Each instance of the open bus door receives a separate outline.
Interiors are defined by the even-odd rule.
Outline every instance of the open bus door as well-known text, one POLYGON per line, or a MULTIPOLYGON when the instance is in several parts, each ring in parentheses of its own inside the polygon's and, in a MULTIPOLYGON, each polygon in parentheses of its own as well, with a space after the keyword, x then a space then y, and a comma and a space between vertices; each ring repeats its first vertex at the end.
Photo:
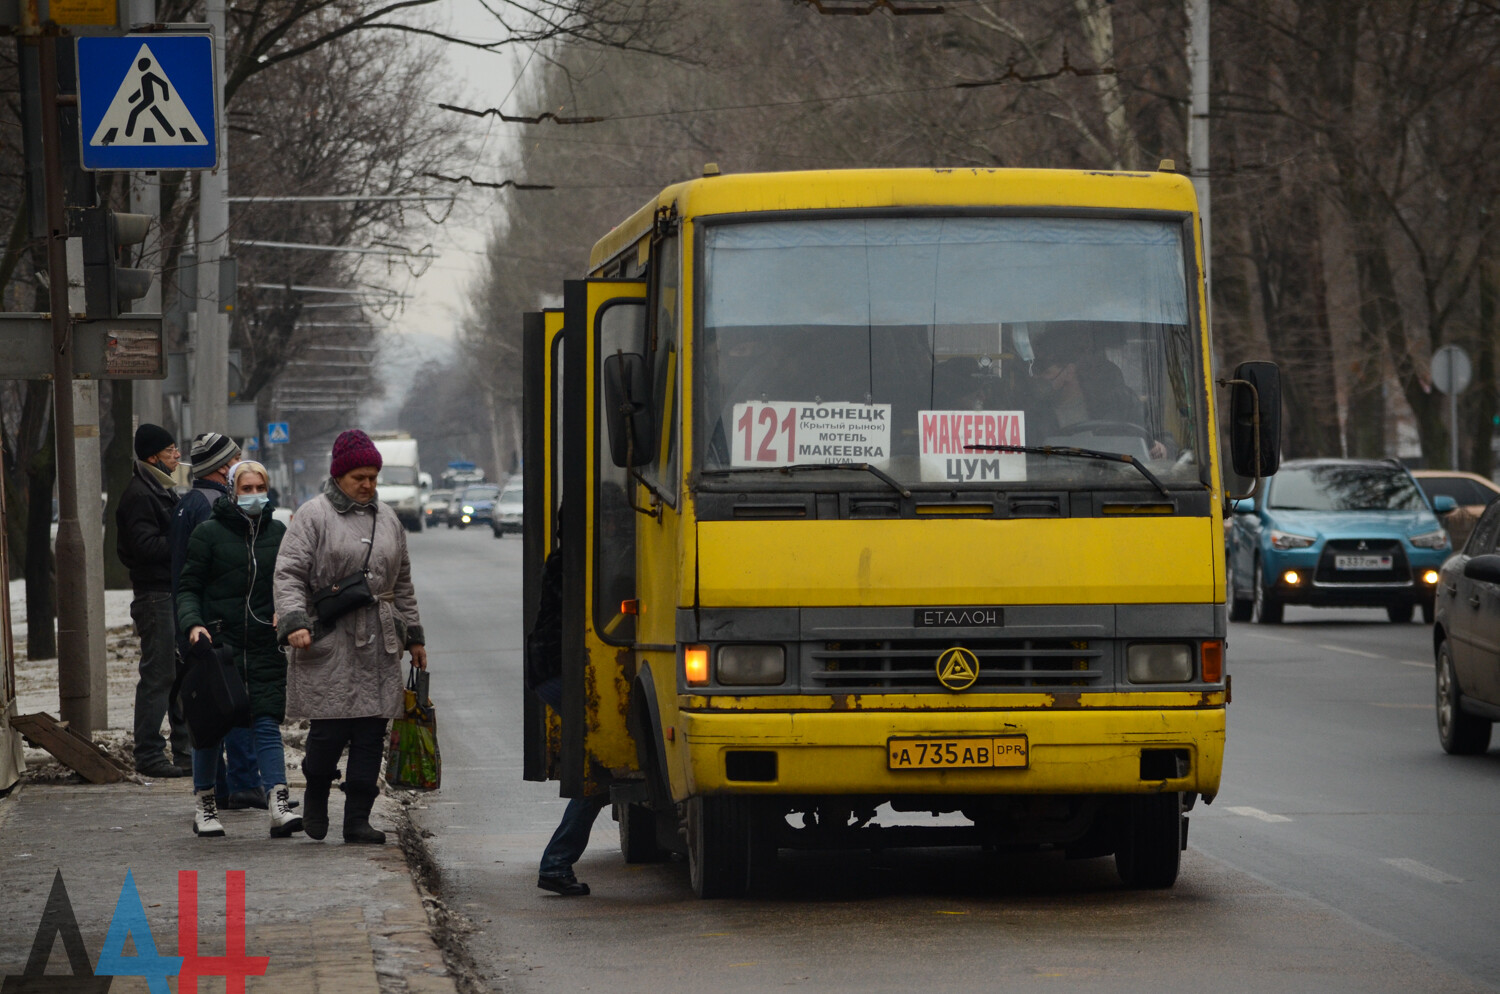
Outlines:
MULTIPOLYGON (((561 489, 561 393, 563 312, 557 309, 523 314, 523 381, 522 385, 523 467, 529 479, 523 493, 523 616, 525 633, 531 632, 539 605, 542 570, 547 556, 557 545, 557 499, 561 489)), ((560 778, 561 743, 559 718, 533 693, 523 692, 524 759, 523 776, 528 780, 541 781, 560 778)))
POLYGON ((627 727, 628 696, 635 675, 636 517, 631 501, 635 487, 628 471, 611 460, 602 405, 602 362, 609 354, 646 352, 646 280, 595 279, 565 282, 560 376, 551 381, 558 397, 550 427, 561 425, 562 446, 554 448, 551 465, 560 467, 561 491, 555 498, 562 510, 563 600, 563 703, 559 770, 562 796, 574 797, 604 792, 615 779, 640 769, 635 746, 627 727))

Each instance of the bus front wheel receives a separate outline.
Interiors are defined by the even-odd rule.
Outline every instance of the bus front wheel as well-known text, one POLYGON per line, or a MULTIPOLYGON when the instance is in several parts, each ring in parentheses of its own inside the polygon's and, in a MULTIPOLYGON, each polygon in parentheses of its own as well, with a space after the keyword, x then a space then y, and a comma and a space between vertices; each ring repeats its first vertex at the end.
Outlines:
POLYGON ((747 890, 750 849, 749 814, 745 800, 740 797, 692 797, 687 804, 688 857, 691 885, 699 898, 741 897, 747 890))
POLYGON ((1125 812, 1120 824, 1115 856, 1117 871, 1127 887, 1142 889, 1160 889, 1172 887, 1178 875, 1182 845, 1183 818, 1180 793, 1152 794, 1127 798, 1125 812))

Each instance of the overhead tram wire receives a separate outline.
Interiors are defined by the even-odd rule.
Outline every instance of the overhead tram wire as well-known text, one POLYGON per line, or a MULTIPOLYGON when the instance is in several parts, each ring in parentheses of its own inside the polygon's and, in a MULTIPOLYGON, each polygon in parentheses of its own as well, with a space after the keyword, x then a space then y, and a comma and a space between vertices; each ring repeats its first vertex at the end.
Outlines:
MULTIPOLYGON (((677 116, 817 104, 878 97, 957 90, 970 90, 1010 84, 1025 84, 1048 81, 1065 76, 1083 78, 1117 74, 1117 68, 1109 66, 1081 70, 1072 65, 1065 50, 1062 64, 1054 70, 1030 74, 1017 72, 1013 62, 1002 75, 988 79, 797 99, 625 114, 573 116, 561 116, 549 111, 534 115, 510 115, 497 108, 475 109, 447 103, 438 103, 440 109, 475 117, 495 117, 506 123, 523 124, 541 124, 549 121, 560 126, 570 126, 677 116)), ((511 181, 507 181, 518 188, 523 188, 511 181)))

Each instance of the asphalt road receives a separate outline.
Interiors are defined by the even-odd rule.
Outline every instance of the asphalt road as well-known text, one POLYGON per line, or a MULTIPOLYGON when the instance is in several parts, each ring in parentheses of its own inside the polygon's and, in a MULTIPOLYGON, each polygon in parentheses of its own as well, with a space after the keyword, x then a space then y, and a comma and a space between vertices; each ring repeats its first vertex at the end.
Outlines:
POLYGON ((1381 612, 1290 610, 1284 626, 1232 625, 1228 662, 1235 688, 1223 791, 1214 805, 1195 809, 1181 877, 1170 892, 1123 891, 1109 859, 1068 862, 1049 856, 998 856, 969 849, 782 855, 780 887, 759 900, 705 902, 692 897, 684 862, 626 867, 619 855, 614 823, 604 814, 577 872, 595 891, 588 899, 561 899, 535 888, 536 861, 563 808, 554 786, 521 780, 520 540, 446 529, 411 536, 415 579, 430 646, 444 760, 444 788, 415 813, 441 869, 443 898, 472 924, 468 945, 489 985, 500 991, 757 991, 796 987, 820 991, 1496 991, 1500 981, 1500 747, 1474 759, 1447 757, 1435 740, 1428 627, 1389 625, 1381 612))

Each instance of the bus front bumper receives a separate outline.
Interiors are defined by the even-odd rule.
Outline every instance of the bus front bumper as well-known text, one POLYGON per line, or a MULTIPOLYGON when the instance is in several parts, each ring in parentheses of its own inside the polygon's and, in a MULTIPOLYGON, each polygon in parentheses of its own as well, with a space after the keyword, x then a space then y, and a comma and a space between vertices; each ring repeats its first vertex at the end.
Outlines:
POLYGON ((927 712, 921 711, 816 712, 716 711, 682 712, 676 736, 686 770, 688 795, 717 793, 851 795, 956 794, 1112 794, 1193 791, 1211 801, 1219 787, 1225 738, 1225 708, 1220 703, 1209 707, 927 712), (978 749, 980 743, 1003 741, 1008 762, 1017 762, 1016 748, 1024 739, 1025 765, 975 768, 893 768, 902 757, 889 747, 892 740, 909 747, 906 758, 913 758, 923 742, 931 749, 957 742, 949 756, 963 757, 964 742, 978 749))

